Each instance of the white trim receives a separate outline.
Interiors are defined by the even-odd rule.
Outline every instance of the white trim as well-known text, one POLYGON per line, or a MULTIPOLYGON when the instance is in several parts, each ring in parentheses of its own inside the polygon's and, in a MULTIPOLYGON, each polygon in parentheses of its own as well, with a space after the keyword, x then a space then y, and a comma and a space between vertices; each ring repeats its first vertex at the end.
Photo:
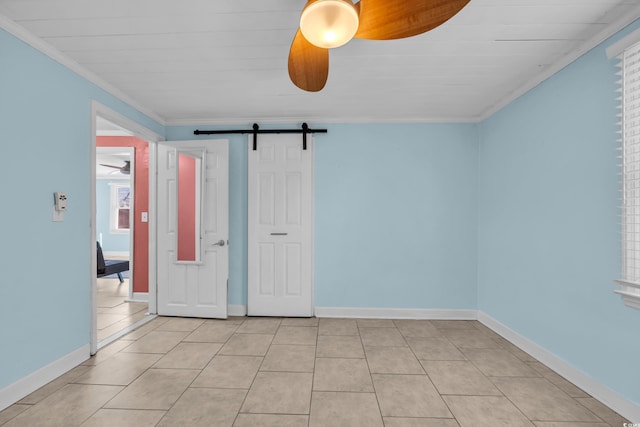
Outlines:
POLYGON ((366 308, 344 307, 315 307, 315 317, 322 317, 345 318, 372 318, 395 319, 419 319, 442 320, 477 320, 477 310, 455 309, 425 309, 413 308, 409 309, 399 308, 366 308))
POLYGON ((157 314, 157 222, 156 218, 157 206, 157 142, 153 142, 149 141, 148 150, 149 185, 148 198, 149 196, 148 205, 148 263, 149 267, 148 272, 148 312, 151 314, 157 314))
POLYGON ((640 297, 638 294, 627 291, 621 290, 614 290, 614 293, 618 294, 622 296, 623 303, 628 307, 636 309, 640 309, 640 297))
POLYGON ((88 274, 89 274, 90 298, 90 315, 89 320, 90 324, 89 337, 89 351, 90 355, 94 355, 97 351, 97 261, 96 238, 97 229, 96 218, 97 214, 96 207, 96 202, 97 196, 96 187, 97 179, 96 175, 97 127, 97 117, 99 104, 92 101, 90 104, 90 137, 89 174, 88 181, 90 185, 89 218, 90 229, 89 236, 89 244, 90 262, 88 274))
POLYGON ((478 318, 479 321, 521 349, 528 353, 536 359, 562 376, 595 398, 627 419, 632 420, 640 420, 640 407, 631 402, 568 363, 539 345, 509 328, 482 311, 478 311, 478 318))
POLYGON ((615 43, 609 46, 606 50, 606 52, 608 59, 612 59, 618 56, 623 53, 625 49, 639 42, 640 42, 640 29, 638 29, 623 38, 615 43))
POLYGON ((247 306, 245 305, 238 305, 228 304, 227 312, 228 316, 246 316, 247 314, 247 306))
MULTIPOLYGON (((441 116, 435 117, 431 116, 429 117, 414 117, 394 118, 388 119, 377 117, 357 117, 349 118, 348 124, 370 124, 374 123, 403 124, 428 123, 478 123, 477 117, 457 116, 441 116)), ((168 119, 165 124, 167 126, 192 126, 196 127, 217 126, 239 126, 247 129, 249 134, 251 131, 251 125, 257 121, 255 117, 240 118, 238 117, 218 117, 214 118, 180 119, 172 120, 168 119)), ((291 123, 313 122, 317 124, 345 124, 345 118, 340 116, 331 117, 331 116, 284 116, 276 118, 262 118, 259 120, 260 124, 273 125, 291 125, 291 123)))
POLYGON ((0 390, 0 411, 8 407, 53 380, 89 359, 90 355, 90 346, 87 344, 33 372, 0 390))
POLYGON ((621 295, 624 304, 629 307, 636 309, 640 309, 640 283, 619 279, 613 281, 615 284, 621 286, 621 288, 613 291, 615 293, 621 295))
POLYGON ((136 226, 136 218, 135 214, 136 210, 136 206, 135 202, 136 194, 135 190, 136 182, 135 176, 136 174, 136 150, 132 147, 128 147, 130 155, 129 159, 130 161, 130 178, 129 183, 130 199, 129 226, 129 277, 128 281, 129 289, 129 298, 133 299, 133 291, 135 284, 134 277, 135 265, 136 259, 135 261, 134 241, 136 226))
POLYGON ((85 68, 54 47, 4 15, 0 14, 0 27, 37 50, 49 57, 110 94, 126 103, 143 114, 164 126, 165 124, 165 119, 153 111, 147 108, 123 92, 85 68))
POLYGON ((640 283, 622 279, 614 279, 614 283, 615 283, 622 286, 626 286, 638 289, 640 289, 640 283))
POLYGON ((98 349, 105 347, 115 341, 140 327, 154 319, 159 316, 148 314, 143 318, 133 324, 128 326, 112 335, 106 338, 98 343, 98 349))
POLYGON ((131 296, 128 300, 128 302, 147 302, 148 304, 149 298, 149 293, 147 292, 133 292, 131 296))
POLYGON ((482 122, 512 102, 575 61, 590 50, 596 47, 632 23, 640 17, 640 4, 630 12, 626 14, 616 21, 609 25, 602 31, 559 59, 519 88, 508 95, 497 104, 487 110, 476 118, 475 122, 482 122))

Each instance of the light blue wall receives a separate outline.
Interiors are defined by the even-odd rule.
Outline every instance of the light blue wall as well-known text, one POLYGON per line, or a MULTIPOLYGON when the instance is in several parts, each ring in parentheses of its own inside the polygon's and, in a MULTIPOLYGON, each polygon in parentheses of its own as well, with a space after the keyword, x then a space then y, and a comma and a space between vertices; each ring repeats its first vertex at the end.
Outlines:
POLYGON ((399 125, 328 125, 328 134, 317 137, 315 165, 315 305, 325 307, 357 307, 449 309, 476 309, 476 278, 477 156, 476 126, 461 124, 403 124, 399 125))
POLYGON ((96 179, 96 240, 99 241, 102 236, 102 241, 101 245, 104 252, 130 252, 130 237, 129 233, 121 234, 115 234, 110 232, 110 216, 111 188, 110 183, 129 183, 125 180, 119 180, 115 181, 107 179, 96 179))
MULTIPOLYGON (((616 134, 615 68, 604 52, 610 41, 588 53, 480 125, 480 138, 478 282, 479 309, 563 359, 572 365, 635 403, 640 404, 640 376, 638 368, 640 311, 627 308, 614 293, 612 280, 618 277, 620 269, 619 186, 616 134)), ((615 37, 622 37, 630 28, 615 37)))
MULTIPOLYGON (((391 125, 323 125, 313 123, 313 128, 327 127, 328 133, 315 135, 315 305, 334 307, 449 308, 474 309, 476 305, 476 213, 477 146, 475 125, 455 124, 391 125)), ((246 304, 247 272, 247 136, 227 135, 230 142, 230 259, 229 304, 246 304)), ((199 127, 167 127, 167 140, 195 139, 192 131, 199 127)))
POLYGON ((90 319, 90 155, 90 100, 96 100, 163 135, 164 128, 6 32, 0 29, 0 140, 3 161, 0 171, 4 200, 10 201, 0 213, 4 226, 0 240, 0 343, 0 389, 89 343, 90 319), (68 209, 61 223, 52 222, 53 191, 66 191, 68 198, 68 209))

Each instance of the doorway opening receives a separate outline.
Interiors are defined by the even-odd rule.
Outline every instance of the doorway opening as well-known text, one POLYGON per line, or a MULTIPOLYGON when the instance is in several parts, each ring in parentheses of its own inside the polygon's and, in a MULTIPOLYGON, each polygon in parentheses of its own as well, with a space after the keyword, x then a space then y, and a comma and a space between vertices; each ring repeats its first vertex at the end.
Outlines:
POLYGON ((155 233, 152 208, 155 202, 150 183, 149 165, 156 144, 162 137, 94 101, 92 105, 92 123, 91 178, 92 186, 91 209, 91 321, 90 332, 91 354, 120 337, 155 317, 155 233), (102 257, 107 265, 116 263, 120 274, 104 275, 100 271, 102 257))
POLYGON ((117 269, 122 271, 104 276, 100 270, 100 260, 98 264, 97 293, 97 338, 98 344, 145 317, 148 310, 148 302, 143 298, 136 299, 134 295, 135 284, 134 279, 138 276, 134 256, 136 249, 135 243, 141 245, 136 239, 136 219, 134 213, 137 209, 136 203, 136 148, 122 145, 131 141, 131 135, 120 135, 111 130, 108 137, 103 129, 114 127, 104 119, 98 118, 96 157, 96 240, 107 266, 122 266, 117 269), (120 261, 128 261, 128 270, 123 266, 127 265, 120 261))

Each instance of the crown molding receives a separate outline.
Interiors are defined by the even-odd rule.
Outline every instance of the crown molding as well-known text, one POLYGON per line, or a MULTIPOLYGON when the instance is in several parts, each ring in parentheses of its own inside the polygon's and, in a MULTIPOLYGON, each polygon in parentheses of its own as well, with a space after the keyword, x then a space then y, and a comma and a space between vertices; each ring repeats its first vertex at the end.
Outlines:
POLYGON ((628 47, 632 46, 640 41, 640 29, 634 31, 630 34, 610 46, 606 49, 607 57, 610 59, 617 57, 623 53, 628 47))
POLYGON ((0 13, 0 28, 6 31, 70 70, 102 89, 113 96, 126 103, 143 114, 164 126, 165 124, 165 119, 143 105, 120 90, 88 70, 42 39, 32 33, 11 19, 0 13))
POLYGON ((247 123, 255 123, 271 125, 288 125, 297 123, 308 122, 327 124, 406 124, 439 123, 473 124, 479 122, 478 117, 439 117, 421 118, 417 117, 413 118, 405 118, 401 119, 393 118, 387 120, 376 118, 365 117, 361 118, 350 118, 348 122, 342 117, 296 117, 274 118, 218 118, 185 119, 167 120, 165 126, 214 126, 247 125, 247 123))
POLYGON ((577 48, 560 58, 539 74, 508 95, 495 105, 485 111, 477 117, 477 122, 481 122, 487 119, 500 110, 560 71, 573 62, 592 49, 596 47, 635 21, 640 18, 640 5, 637 5, 631 12, 624 15, 593 37, 586 41, 577 48))

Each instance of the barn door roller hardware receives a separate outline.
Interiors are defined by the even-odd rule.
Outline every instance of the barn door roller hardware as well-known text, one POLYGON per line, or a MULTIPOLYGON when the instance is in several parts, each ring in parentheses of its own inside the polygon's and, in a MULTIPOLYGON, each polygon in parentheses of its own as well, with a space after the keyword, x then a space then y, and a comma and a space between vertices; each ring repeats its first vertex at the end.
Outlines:
POLYGON ((233 130, 195 130, 193 134, 198 135, 229 134, 253 134, 253 150, 257 150, 257 134, 278 134, 282 133, 295 134, 302 134, 303 144, 303 150, 307 150, 307 134, 314 133, 327 133, 327 129, 312 129, 308 127, 307 123, 303 123, 300 129, 260 129, 258 124, 254 122, 252 130, 237 129, 233 130))

